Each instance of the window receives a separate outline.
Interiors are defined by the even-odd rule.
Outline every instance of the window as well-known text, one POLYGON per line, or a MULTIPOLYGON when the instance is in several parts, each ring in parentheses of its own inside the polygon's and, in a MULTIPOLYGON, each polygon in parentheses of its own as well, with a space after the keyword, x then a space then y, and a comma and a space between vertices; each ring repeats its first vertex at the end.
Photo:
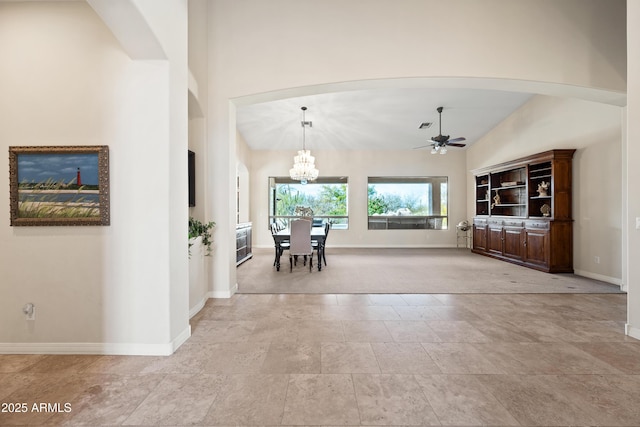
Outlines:
POLYGON ((348 181, 347 177, 321 177, 314 181, 303 185, 298 181, 292 180, 288 177, 269 177, 269 204, 270 208, 269 223, 275 222, 286 228, 290 219, 301 216, 295 212, 297 207, 310 208, 313 212, 314 222, 330 222, 333 229, 348 229, 347 195, 348 181))
POLYGON ((374 230, 387 229, 433 229, 442 230, 448 228, 447 213, 448 177, 368 177, 368 229, 374 230))

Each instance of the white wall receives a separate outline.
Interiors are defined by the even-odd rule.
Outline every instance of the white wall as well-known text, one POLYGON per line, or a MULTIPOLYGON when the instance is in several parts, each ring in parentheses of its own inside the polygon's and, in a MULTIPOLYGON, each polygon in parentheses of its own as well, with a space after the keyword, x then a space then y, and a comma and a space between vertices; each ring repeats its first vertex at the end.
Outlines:
POLYGON ((189 314, 191 318, 198 313, 204 306, 208 298, 206 274, 206 267, 204 259, 205 255, 205 248, 202 242, 202 236, 188 240, 192 246, 190 247, 189 266, 189 314))
POLYGON ((628 97, 627 120, 626 169, 627 176, 626 185, 626 209, 624 217, 627 240, 627 262, 628 268, 627 283, 629 283, 628 300, 628 310, 629 314, 627 328, 629 334, 640 340, 640 262, 640 231, 636 225, 637 218, 640 217, 640 192, 638 188, 640 180, 640 123, 637 119, 640 115, 640 58, 637 54, 640 50, 640 29, 637 24, 640 20, 640 2, 634 1, 627 1, 628 19, 627 23, 628 37, 628 97))
MULTIPOLYGON (((466 219, 466 169, 464 152, 452 149, 445 155, 431 155, 429 149, 406 151, 339 151, 315 150, 311 152, 316 159, 316 166, 323 176, 348 176, 348 200, 349 226, 348 230, 334 229, 331 234, 330 247, 438 247, 455 246, 456 242, 455 224, 466 219), (448 176, 449 201, 448 208, 450 229, 446 230, 368 230, 367 215, 367 179, 371 176, 448 176)), ((293 160, 294 151, 253 151, 251 172, 252 214, 254 221, 254 246, 273 247, 273 239, 269 230, 268 207, 269 194, 268 180, 269 176, 287 176, 293 160)))
MULTIPOLYGON (((188 145, 188 80, 189 76, 188 61, 188 21, 187 0, 175 0, 167 2, 158 2, 154 0, 132 0, 135 5, 149 24, 151 32, 156 36, 166 55, 165 67, 168 75, 165 83, 168 93, 159 105, 158 114, 151 117, 155 125, 164 124, 160 127, 167 144, 166 160, 167 168, 162 182, 168 189, 167 211, 169 216, 167 226, 169 245, 169 296, 169 326, 167 330, 173 351, 190 336, 189 314, 188 257, 184 248, 188 246, 188 167, 185 159, 188 145)), ((137 114, 147 114, 145 110, 139 110, 137 114)), ((110 3, 110 0, 101 0, 110 3)))
MULTIPOLYGON (((195 184, 196 188, 195 197, 196 205, 189 208, 189 215, 205 223, 210 221, 206 214, 207 176, 207 170, 209 151, 207 142, 207 111, 208 63, 207 56, 201 53, 207 51, 207 0, 188 0, 188 61, 190 74, 189 95, 189 131, 188 148, 195 153, 195 184)), ((195 315, 204 305, 210 294, 209 283, 208 279, 210 263, 205 261, 200 239, 192 247, 192 253, 189 262, 189 281, 190 295, 189 300, 190 316, 195 315)))
POLYGON ((208 151, 206 142, 207 134, 207 123, 206 119, 207 111, 208 64, 207 57, 201 53, 207 51, 207 5, 206 0, 189 0, 188 7, 189 24, 188 33, 188 56, 189 70, 193 79, 190 86, 189 121, 189 149, 196 153, 196 206, 189 210, 190 215, 195 217, 204 222, 210 221, 205 217, 206 173, 208 151))
MULTIPOLYGON (((594 102, 537 95, 467 150, 467 170, 489 166, 551 149, 576 148, 573 160, 574 269, 576 273, 620 285, 622 284, 622 145, 622 108, 594 102)), ((468 216, 473 217, 475 205, 471 191, 467 196, 468 216)), ((469 172, 467 178, 468 187, 473 189, 473 174, 469 172)))
POLYGON ((238 195, 236 199, 238 212, 238 223, 252 222, 251 211, 251 199, 252 193, 250 187, 250 182, 251 152, 241 134, 237 131, 236 136, 237 146, 236 144, 237 167, 236 173, 238 180, 238 195))
POLYGON ((625 0, 520 0, 451 0, 444 2, 437 0, 325 0, 321 2, 309 0, 243 0, 212 0, 210 12, 214 41, 211 52, 216 66, 214 79, 225 84, 220 95, 239 96, 325 83, 335 83, 368 79, 438 77, 478 77, 546 82, 624 91, 626 87, 625 28, 619 24, 625 13, 625 0))
MULTIPOLYGON (((186 24, 186 13, 181 19, 181 1, 155 8, 149 15, 149 2, 138 1, 136 8, 148 17, 151 27, 162 27, 163 20, 174 19, 171 38, 160 38, 169 61, 135 61, 130 58, 108 28, 86 2, 54 2, 0 3, 0 118, 0 147, 5 154, 10 145, 106 145, 110 146, 111 225, 107 227, 9 227, 8 209, 0 209, 0 270, 4 276, 0 283, 0 351, 30 351, 153 354, 169 354, 189 335, 186 218, 186 162, 173 161, 177 152, 186 153, 186 77, 186 24), (20 308, 29 301, 36 304, 36 321, 26 322, 20 308), (180 36, 180 21, 184 26, 184 36, 180 36)), ((7 162, 0 162, 0 175, 8 176, 7 162)), ((4 200, 8 200, 8 185, 4 187, 4 200)))
MULTIPOLYGON (((233 199, 234 194, 235 164, 235 102, 254 102, 312 93, 384 86, 406 87, 429 83, 460 87, 493 88, 507 90, 532 90, 549 94, 569 94, 623 104, 626 74, 625 28, 619 24, 625 17, 625 1, 569 0, 560 2, 552 0, 487 0, 480 2, 468 0, 379 0, 325 1, 275 0, 267 2, 259 0, 212 0, 209 9, 209 57, 211 62, 209 96, 209 141, 217 156, 210 161, 212 195, 208 203, 214 219, 223 225, 217 230, 217 255, 213 260, 212 286, 221 296, 233 293, 236 288, 234 224, 234 211, 216 201, 233 199), (451 27, 451 21, 442 16, 455 16, 455 31, 451 27)), ((253 217, 259 225, 262 219, 253 217)))

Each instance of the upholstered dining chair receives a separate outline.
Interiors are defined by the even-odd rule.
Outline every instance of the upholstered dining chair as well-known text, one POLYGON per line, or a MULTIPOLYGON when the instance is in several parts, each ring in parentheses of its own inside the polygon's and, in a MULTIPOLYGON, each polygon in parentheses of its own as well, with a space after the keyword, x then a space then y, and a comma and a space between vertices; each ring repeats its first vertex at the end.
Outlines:
POLYGON ((294 261, 294 257, 303 256, 305 257, 305 265, 306 263, 306 258, 309 257, 309 265, 310 271, 312 271, 313 257, 313 248, 311 244, 311 221, 300 219, 291 221, 290 226, 290 244, 289 248, 290 272, 292 272, 294 261))

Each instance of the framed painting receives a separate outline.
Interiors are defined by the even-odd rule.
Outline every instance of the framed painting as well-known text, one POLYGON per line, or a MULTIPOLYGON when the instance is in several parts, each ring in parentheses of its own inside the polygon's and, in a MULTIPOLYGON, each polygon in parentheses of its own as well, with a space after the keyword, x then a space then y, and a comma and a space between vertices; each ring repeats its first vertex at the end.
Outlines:
POLYGON ((108 146, 29 146, 27 147, 9 147, 10 177, 10 221, 12 226, 63 226, 110 225, 109 186, 109 163, 108 146))

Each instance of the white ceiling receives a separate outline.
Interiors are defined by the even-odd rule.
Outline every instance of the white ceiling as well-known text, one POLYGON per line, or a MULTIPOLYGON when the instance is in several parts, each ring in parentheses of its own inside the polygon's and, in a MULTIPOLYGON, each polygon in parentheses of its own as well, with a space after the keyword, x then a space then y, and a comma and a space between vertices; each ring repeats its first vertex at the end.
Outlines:
POLYGON ((467 148, 482 137, 526 102, 533 95, 528 93, 473 89, 416 88, 394 89, 385 88, 320 94, 260 103, 237 108, 237 128, 250 148, 254 150, 300 150, 302 145, 301 106, 307 106, 306 119, 314 124, 311 128, 306 128, 306 148, 313 150, 403 150, 428 145, 427 139, 439 134, 437 106, 445 107, 442 114, 442 134, 452 137, 466 137, 467 148), (433 122, 429 129, 418 129, 422 122, 433 122))

